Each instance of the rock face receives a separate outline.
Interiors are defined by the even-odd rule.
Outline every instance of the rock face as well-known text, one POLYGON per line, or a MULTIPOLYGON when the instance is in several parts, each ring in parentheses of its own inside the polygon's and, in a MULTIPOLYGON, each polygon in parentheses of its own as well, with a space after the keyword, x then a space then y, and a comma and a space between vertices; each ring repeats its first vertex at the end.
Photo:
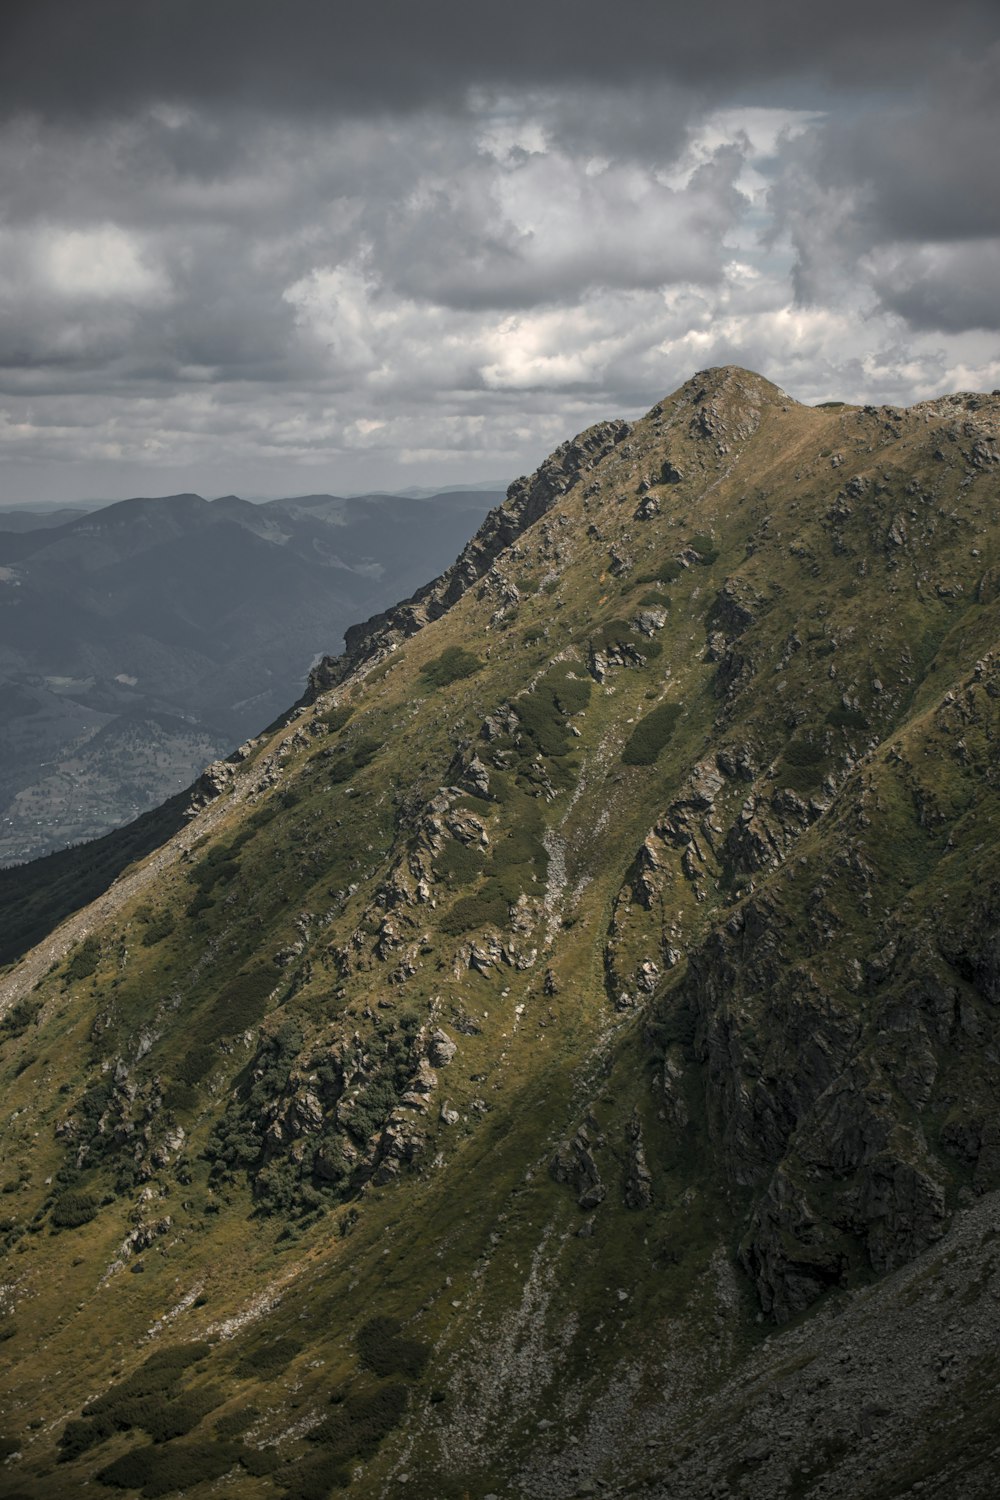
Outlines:
POLYGON ((581 1125, 574 1136, 559 1147, 550 1164, 550 1174, 555 1182, 569 1184, 577 1196, 577 1203, 582 1210, 589 1211, 599 1206, 606 1196, 607 1188, 601 1179, 599 1170, 593 1154, 591 1136, 586 1125, 581 1125))

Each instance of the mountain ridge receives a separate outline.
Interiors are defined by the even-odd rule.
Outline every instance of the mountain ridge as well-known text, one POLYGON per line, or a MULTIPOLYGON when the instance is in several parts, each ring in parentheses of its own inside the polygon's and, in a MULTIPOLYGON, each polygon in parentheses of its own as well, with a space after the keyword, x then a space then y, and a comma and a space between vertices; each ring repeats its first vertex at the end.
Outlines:
POLYGON ((989 854, 999 826, 998 399, 970 394, 910 408, 805 408, 750 371, 704 371, 628 428, 591 429, 509 493, 452 570, 348 637, 348 659, 323 664, 298 708, 211 775, 211 802, 167 845, 0 983, 13 1031, 3 1050, 14 1176, 8 1195, 18 1484, 42 1498, 80 1476, 134 1492, 207 1495, 226 1473, 242 1496, 357 1494, 560 1496, 587 1494, 802 1496, 991 1493, 996 1455, 992 1295, 1000 1174, 996 1049, 1000 892, 989 854), (131 1352, 134 1338, 177 1361, 169 1381, 131 1352), (91 1368, 69 1369, 64 1351, 92 1337, 91 1368))

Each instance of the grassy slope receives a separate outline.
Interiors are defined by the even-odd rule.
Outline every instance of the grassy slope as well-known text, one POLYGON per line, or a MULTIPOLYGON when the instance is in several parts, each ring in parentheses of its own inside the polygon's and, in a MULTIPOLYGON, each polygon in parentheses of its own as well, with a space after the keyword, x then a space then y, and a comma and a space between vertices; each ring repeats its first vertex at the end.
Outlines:
MULTIPOLYGON (((664 1128, 645 1016, 612 1008, 605 987, 608 936, 621 973, 660 955, 664 922, 688 953, 748 883, 718 863, 699 885, 672 866, 653 910, 620 899, 638 847, 698 761, 721 743, 749 746, 760 777, 781 776, 785 745, 823 727, 828 768, 842 777, 852 759, 884 794, 884 840, 913 853, 893 899, 927 906, 941 880, 946 831, 929 852, 894 784, 887 751, 865 760, 870 744, 890 738, 930 761, 936 796, 956 799, 942 828, 959 836, 955 880, 975 878, 960 824, 970 794, 979 819, 996 817, 995 796, 937 752, 923 727, 946 691, 997 638, 996 602, 976 603, 976 587, 996 544, 995 490, 932 457, 944 418, 891 420, 881 414, 800 408, 751 377, 747 393, 721 391, 723 431, 691 433, 688 418, 705 408, 687 387, 524 537, 504 568, 523 596, 500 620, 496 595, 471 592, 443 618, 332 695, 355 713, 334 733, 308 733, 332 708, 328 697, 261 747, 245 775, 274 776, 274 786, 233 805, 203 849, 180 861, 103 929, 93 971, 68 984, 65 964, 38 987, 41 1010, 4 1048, 4 1211, 11 1235, 5 1278, 16 1328, 4 1348, 11 1386, 6 1428, 24 1456, 11 1472, 26 1495, 58 1495, 137 1443, 137 1433, 111 1436, 68 1468, 53 1464, 61 1424, 114 1378, 169 1341, 209 1337, 215 1347, 185 1387, 220 1386, 223 1403, 182 1444, 212 1433, 219 1414, 252 1407, 254 1440, 279 1440, 275 1475, 232 1471, 235 1494, 269 1496, 324 1449, 301 1435, 335 1390, 382 1391, 390 1378, 359 1369, 356 1332, 376 1312, 396 1317, 435 1355, 412 1395, 408 1447, 395 1438, 365 1459, 359 1493, 375 1494, 392 1463, 424 1494, 503 1493, 545 1418, 573 1428, 614 1371, 643 1388, 671 1359, 707 1391, 761 1338, 748 1283, 730 1269, 747 1199, 720 1175, 696 1079, 688 1081, 689 1128, 664 1128), (417 971, 398 984, 373 952, 382 910, 372 901, 423 803, 448 782, 457 745, 476 740, 482 722, 565 652, 584 674, 590 642, 653 594, 670 598, 657 656, 612 670, 574 722, 573 765, 549 762, 559 792, 541 803, 546 826, 565 843, 566 886, 556 897, 551 942, 543 918, 517 945, 540 950, 531 968, 467 969, 439 919, 461 893, 436 884, 436 905, 403 908, 417 971), (261 1218, 240 1172, 214 1182, 201 1153, 226 1099, 256 1056, 258 1015, 269 1035, 293 1017, 304 1034, 296 1065, 304 1080, 334 1051, 378 1052, 392 1023, 441 1024, 460 1047, 431 1098, 425 1151, 400 1181, 308 1201, 261 1218), (756 620, 740 649, 752 656, 753 683, 727 703, 705 649, 716 592, 736 572, 754 596, 756 620), (548 1177, 551 1152, 588 1114, 608 1195, 587 1238, 571 1191, 548 1177), (111 1079, 121 1057, 134 1098, 102 1115, 81 1170, 72 1167, 87 1131, 58 1134, 85 1092, 111 1079), (637 720, 663 700, 684 708, 670 743, 652 766, 623 766, 619 755, 637 720), (624 1208, 625 1127, 638 1108, 656 1194, 649 1210, 624 1208), (449 647, 474 645, 482 669, 434 689, 419 672, 449 647), (61 1189, 102 1204, 90 1223, 53 1232, 50 1210, 61 1189), (670 454, 683 482, 653 487, 660 515, 636 521, 639 483, 670 454), (857 470, 871 477, 832 540, 826 511, 857 470), (251 1373, 268 1343, 292 1339, 287 1367, 261 1383, 251 1373), (702 550, 670 585, 637 582, 694 543, 702 550), (171 1221, 105 1280, 130 1229, 171 1221), (366 736, 384 746, 348 780, 330 775, 366 736), (233 973, 266 967, 274 992, 232 989, 233 973), (203 874, 200 911, 198 860, 247 833, 247 840, 203 874), (168 1114, 187 1139, 156 1165, 168 1114), (901 547, 885 537, 904 506, 908 536, 901 547), (758 404, 762 425, 745 441, 736 432, 758 404), (858 720, 827 724, 847 695, 858 720), (174 929, 146 947, 163 912, 174 929), (460 1115, 454 1126, 437 1120, 444 1100, 460 1115), (229 1338, 226 1320, 252 1314, 229 1338), (303 944, 282 967, 272 956, 303 944)), ((472 805, 495 846, 523 804, 472 805)), ((794 911, 796 871, 757 875, 794 911)), ((803 835, 803 857, 823 861, 826 819, 803 835)), ((735 818, 748 789, 732 783, 720 794, 720 816, 735 818)), ((684 960, 659 988, 659 1013, 686 972, 684 960)))

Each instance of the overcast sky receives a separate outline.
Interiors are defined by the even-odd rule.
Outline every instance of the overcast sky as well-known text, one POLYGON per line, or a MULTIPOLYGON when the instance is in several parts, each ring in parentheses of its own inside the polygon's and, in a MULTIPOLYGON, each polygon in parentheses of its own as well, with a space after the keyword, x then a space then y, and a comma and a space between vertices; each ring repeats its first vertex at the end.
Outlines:
POLYGON ((950 389, 1000 387, 1000 9, 994 0, 717 3, 584 0, 377 0, 365 5, 309 0, 4 0, 0 27, 0 504, 166 492, 281 494, 514 477, 594 419, 640 413, 702 367, 734 361, 761 371, 799 399, 910 402, 950 389))

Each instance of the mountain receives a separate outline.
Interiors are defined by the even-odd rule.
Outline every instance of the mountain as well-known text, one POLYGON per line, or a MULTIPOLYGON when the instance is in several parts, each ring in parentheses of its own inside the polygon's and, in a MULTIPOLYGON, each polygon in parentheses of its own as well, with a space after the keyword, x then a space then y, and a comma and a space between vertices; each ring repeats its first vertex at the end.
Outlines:
POLYGON ((336 641, 351 621, 406 592, 442 566, 499 495, 460 491, 415 502, 396 496, 340 497, 311 495, 255 506, 232 495, 209 502, 192 494, 119 502, 54 525, 47 516, 31 530, 0 531, 0 862, 22 860, 102 833, 139 815, 190 783, 202 768, 278 715, 301 691, 318 642, 336 641))
POLYGON ((89 507, 37 507, 20 506, 8 509, 0 509, 0 532, 18 532, 50 528, 63 525, 88 513, 89 507))
MULTIPOLYGON (((597 1494, 667 1500, 996 1495, 1000 1208, 1000 509, 1000 398, 960 393, 911 408, 805 407, 749 371, 706 370, 633 424, 609 420, 565 444, 508 495, 440 578, 346 634, 344 654, 318 662, 300 704, 179 798, 128 868, 112 834, 93 860, 120 875, 2 977, 4 1428, 8 1495, 330 1496, 551 1500, 597 1494)), ((24 901, 45 893, 27 866, 24 901)))

